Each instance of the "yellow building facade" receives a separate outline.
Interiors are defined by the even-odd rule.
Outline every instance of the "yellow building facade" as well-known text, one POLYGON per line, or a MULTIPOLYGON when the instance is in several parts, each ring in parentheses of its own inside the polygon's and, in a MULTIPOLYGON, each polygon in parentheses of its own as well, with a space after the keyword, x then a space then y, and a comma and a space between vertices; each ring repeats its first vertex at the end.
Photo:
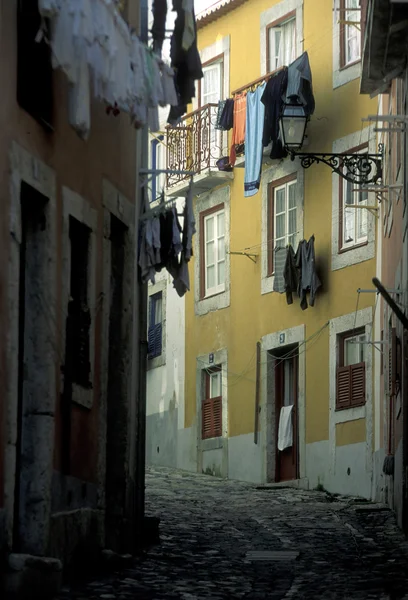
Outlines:
MULTIPOLYGON (((192 469, 228 478, 265 483, 291 480, 296 485, 370 497, 371 492, 373 437, 373 350, 370 341, 375 308, 375 294, 356 291, 372 288, 376 257, 376 214, 365 209, 346 209, 346 204, 374 204, 369 193, 355 191, 356 186, 341 179, 322 163, 305 170, 298 159, 273 160, 264 152, 260 189, 253 197, 244 197, 245 155, 239 156, 232 172, 217 171, 214 158, 228 154, 232 134, 212 129, 206 136, 202 119, 199 146, 184 134, 185 159, 177 165, 191 168, 208 145, 220 148, 217 156, 210 157, 193 181, 196 233, 190 269, 191 291, 186 297, 185 378, 185 410, 181 446, 192 469), (271 260, 278 226, 285 242, 292 241, 295 252, 299 241, 315 236, 316 271, 321 283, 314 305, 302 311, 297 294, 289 305, 285 294, 274 291, 274 272, 271 260), (289 446, 280 451, 279 424, 288 405, 289 446), (339 370, 347 371, 349 396, 342 406, 339 370), (362 365, 360 394, 353 398, 354 366, 362 365), (211 286, 207 285, 212 276, 219 278, 211 286), (211 245, 217 257, 209 259, 211 245), (209 262, 217 263, 213 274, 209 262), (282 213, 284 225, 277 224, 282 213)), ((376 102, 359 94, 361 40, 360 27, 347 24, 360 19, 360 11, 344 12, 340 9, 359 5, 355 2, 309 0, 231 0, 198 16, 198 43, 205 74, 190 116, 184 121, 185 129, 208 111, 206 104, 233 97, 236 89, 254 90, 259 83, 251 84, 307 51, 311 67, 316 107, 308 125, 305 152, 376 152, 374 130, 361 120, 377 110, 376 102)), ((170 181, 168 192, 176 196, 183 195, 188 181, 170 181)), ((168 150, 172 169, 176 164, 169 145, 168 150)))

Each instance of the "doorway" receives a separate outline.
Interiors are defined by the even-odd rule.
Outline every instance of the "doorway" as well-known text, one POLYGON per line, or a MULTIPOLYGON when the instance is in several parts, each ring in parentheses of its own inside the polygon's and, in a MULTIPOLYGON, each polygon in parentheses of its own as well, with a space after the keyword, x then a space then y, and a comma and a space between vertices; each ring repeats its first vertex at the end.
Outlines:
POLYGON ((17 387, 17 430, 14 493, 13 544, 14 551, 40 554, 44 545, 43 532, 49 525, 45 522, 53 455, 53 448, 47 446, 49 439, 49 432, 53 430, 53 418, 49 386, 54 359, 49 345, 52 316, 47 291, 50 287, 48 254, 49 250, 49 239, 47 231, 46 210, 48 199, 29 185, 22 181, 20 198, 21 208, 21 242, 19 248, 18 344, 17 387))
POLYGON ((299 447, 298 406, 298 384, 299 380, 298 369, 298 344, 273 353, 274 377, 274 411, 275 415, 274 424, 275 454, 276 458, 275 473, 275 481, 279 482, 297 479, 299 475, 298 459, 299 447), (279 439, 279 428, 282 419, 282 425, 286 424, 286 431, 291 431, 291 440, 286 436, 283 449, 278 449, 279 439))
POLYGON ((129 345, 127 337, 129 333, 125 319, 127 298, 124 287, 127 263, 128 229, 115 215, 110 214, 110 263, 111 267, 108 348, 107 409, 106 462, 106 544, 115 551, 122 551, 123 538, 128 536, 124 530, 124 521, 127 491, 125 466, 127 461, 128 438, 126 434, 128 430, 128 394, 127 385, 128 381, 129 345))

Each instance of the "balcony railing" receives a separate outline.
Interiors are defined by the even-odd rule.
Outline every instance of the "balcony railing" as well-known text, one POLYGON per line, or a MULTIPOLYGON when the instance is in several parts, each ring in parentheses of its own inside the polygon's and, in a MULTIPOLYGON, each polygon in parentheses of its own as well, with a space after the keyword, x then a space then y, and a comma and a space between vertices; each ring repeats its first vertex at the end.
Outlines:
POLYGON ((227 154, 227 133, 216 128, 218 104, 208 104, 183 117, 180 124, 174 127, 168 126, 166 130, 167 144, 167 168, 170 172, 167 176, 167 187, 170 188, 188 179, 189 175, 177 174, 171 174, 171 171, 193 171, 198 174, 217 169, 216 163, 218 159, 227 154))

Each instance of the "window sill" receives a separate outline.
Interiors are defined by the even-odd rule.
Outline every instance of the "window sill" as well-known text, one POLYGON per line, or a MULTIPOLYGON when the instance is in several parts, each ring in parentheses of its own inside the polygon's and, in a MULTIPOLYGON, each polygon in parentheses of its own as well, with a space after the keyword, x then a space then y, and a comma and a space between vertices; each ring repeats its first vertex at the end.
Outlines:
POLYGON ((337 413, 342 412, 346 410, 350 410, 356 408, 360 408, 366 405, 366 401, 363 402, 358 404, 354 404, 349 406, 343 407, 340 408, 336 407, 335 412, 337 413))
POLYGON ((221 436, 217 437, 207 438, 201 438, 201 450, 204 451, 214 450, 221 449, 223 448, 224 440, 225 439, 221 436))
POLYGON ((353 67, 353 66, 358 64, 361 63, 361 58, 347 64, 340 66, 339 71, 340 72, 346 71, 349 68, 353 67))
POLYGON ((166 359, 165 354, 163 351, 162 354, 152 358, 148 358, 147 363, 147 370, 149 371, 154 369, 165 365, 166 363, 166 359))
POLYGON ((226 290, 224 289, 220 291, 219 291, 200 297, 200 301, 202 301, 219 296, 222 294, 224 294, 226 290))
POLYGON ((350 251, 363 247, 368 245, 368 240, 365 241, 348 247, 342 248, 340 248, 338 252, 339 254, 343 254, 350 251))
POLYGON ((72 386, 72 402, 81 406, 88 409, 91 409, 93 405, 93 391, 92 387, 90 388, 86 388, 80 385, 73 383, 72 386))

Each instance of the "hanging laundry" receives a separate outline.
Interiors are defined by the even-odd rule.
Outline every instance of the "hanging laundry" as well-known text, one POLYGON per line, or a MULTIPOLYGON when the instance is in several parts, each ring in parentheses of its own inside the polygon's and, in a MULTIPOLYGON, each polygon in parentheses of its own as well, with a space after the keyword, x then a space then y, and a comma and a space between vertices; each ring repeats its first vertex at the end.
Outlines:
POLYGON ((40 14, 45 17, 49 18, 54 16, 58 13, 60 0, 38 0, 38 6, 40 14))
POLYGON ((296 255, 294 250, 291 244, 289 244, 287 250, 285 263, 284 268, 284 274, 285 288, 287 304, 289 305, 293 303, 293 293, 298 293, 299 287, 299 269, 296 263, 296 255))
POLYGON ((300 298, 300 305, 303 311, 308 307, 306 293, 310 292, 309 304, 313 307, 315 302, 316 291, 321 287, 321 283, 316 273, 315 264, 315 250, 314 246, 315 238, 313 234, 307 243, 306 240, 302 240, 299 244, 296 255, 296 264, 300 272, 299 289, 298 293, 300 298))
POLYGON ((184 51, 188 51, 192 45, 196 38, 195 24, 194 9, 194 0, 183 0, 182 7, 184 11, 185 18, 182 42, 182 47, 184 51))
POLYGON ((244 144, 245 140, 246 109, 246 94, 245 92, 236 96, 234 102, 233 130, 231 143, 230 156, 230 165, 235 166, 237 151, 236 145, 244 144))
POLYGON ((192 243, 193 236, 196 231, 196 225, 193 208, 193 193, 192 180, 190 183, 186 198, 183 214, 183 234, 182 243, 184 255, 186 262, 190 261, 191 257, 193 256, 192 243))
POLYGON ((293 432, 292 415, 293 405, 288 406, 282 406, 279 417, 278 436, 278 441, 277 446, 279 451, 283 451, 288 448, 292 447, 293 443, 293 432))
POLYGON ((184 251, 182 251, 181 256, 177 277, 173 280, 173 285, 179 297, 183 297, 186 292, 190 290, 190 282, 188 266, 184 251))
POLYGON ((218 104, 217 110, 217 114, 215 126, 215 129, 220 130, 222 130, 221 119, 223 111, 225 107, 227 101, 225 100, 221 100, 218 104))
POLYGON ((313 114, 315 107, 315 103, 312 84, 312 75, 307 51, 305 52, 288 66, 288 77, 285 104, 301 104, 305 109, 306 116, 313 114))
POLYGON ((165 105, 176 106, 178 102, 177 93, 175 87, 174 71, 171 67, 164 63, 161 63, 162 82, 163 88, 164 99, 165 105))
POLYGON ((270 155, 272 159, 282 158, 288 155, 283 147, 282 142, 279 137, 279 119, 283 105, 283 94, 285 93, 287 84, 287 68, 285 67, 268 81, 263 94, 261 100, 265 107, 264 125, 262 142, 264 147, 268 147, 272 141, 272 149, 270 155))
POLYGON ((278 247, 273 250, 274 262, 274 277, 273 290, 280 293, 284 293, 286 290, 284 272, 287 255, 287 248, 282 247, 278 247))
POLYGON ((253 196, 258 192, 260 184, 262 164, 262 157, 263 149, 262 142, 265 108, 261 100, 267 83, 263 83, 253 92, 248 92, 246 100, 246 118, 245 141, 245 166, 244 193, 245 197, 253 196))
POLYGON ((227 131, 233 128, 234 106, 234 99, 226 99, 224 107, 220 120, 220 129, 227 131))
MULTIPOLYGON (((174 77, 174 70, 162 64, 161 59, 142 43, 124 20, 111 0, 40 0, 38 6, 44 22, 38 39, 48 34, 45 24, 45 18, 50 20, 52 62, 53 68, 63 70, 70 85, 69 98, 70 122, 82 138, 87 139, 90 127, 90 108, 92 96, 106 104, 108 108, 107 113, 117 115, 123 111, 130 115, 132 123, 139 127, 149 121, 152 129, 157 130, 158 117, 156 113, 158 106, 179 103, 174 80, 170 86, 168 79, 174 77)), ((185 0, 180 0, 185 6, 185 11, 180 9, 189 19, 190 3, 185 0)), ((178 73, 179 85, 184 82, 184 73, 178 73)), ((191 38, 191 34, 187 26, 187 39, 191 38)), ((198 63, 201 69, 197 48, 195 47, 198 58, 198 63)), ((156 0, 156 5, 164 4, 156 0)), ((192 51, 193 45, 188 51, 192 51)))
POLYGON ((183 48, 183 39, 186 20, 186 12, 183 6, 185 0, 173 0, 173 8, 177 13, 174 29, 171 41, 171 65, 175 70, 175 84, 179 100, 177 106, 172 106, 169 114, 168 121, 172 126, 176 125, 187 111, 187 105, 190 104, 195 96, 195 81, 201 79, 203 75, 202 67, 196 41, 196 25, 194 11, 192 9, 192 15, 194 23, 194 31, 195 37, 193 42, 187 50, 183 48))
POLYGON ((161 57, 163 44, 165 39, 166 30, 167 4, 167 0, 153 0, 152 10, 153 14, 153 25, 151 31, 153 39, 153 51, 161 57))

